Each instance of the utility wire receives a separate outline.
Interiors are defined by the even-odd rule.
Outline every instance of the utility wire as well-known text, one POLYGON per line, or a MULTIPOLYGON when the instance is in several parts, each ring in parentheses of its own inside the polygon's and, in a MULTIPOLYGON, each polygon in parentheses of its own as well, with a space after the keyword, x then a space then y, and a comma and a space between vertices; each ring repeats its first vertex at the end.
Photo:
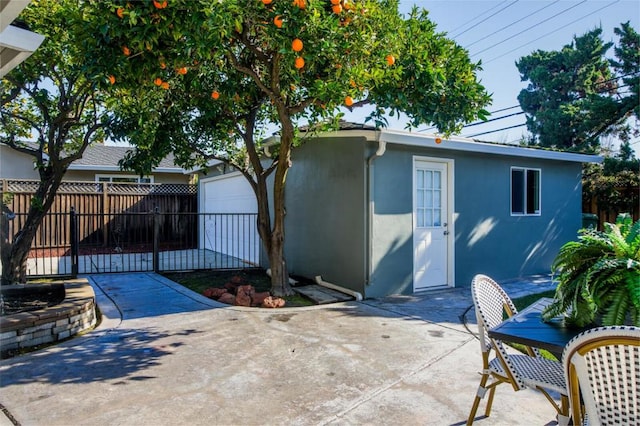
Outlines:
MULTIPOLYGON (((490 116, 496 113, 505 111, 510 110, 516 108, 520 108, 520 104, 508 107, 493 111, 489 112, 489 116, 490 116)), ((435 129, 437 128, 434 126, 432 126, 424 129, 417 130, 417 132, 423 132, 435 129)), ((465 127, 470 126, 476 124, 470 124, 468 125, 462 127, 465 127)), ((480 122, 477 123, 479 124, 484 123, 484 121, 480 122)), ((493 120, 497 120, 497 117, 496 119, 493 120)))
MULTIPOLYGON (((486 48, 474 53, 471 57, 476 56, 486 51, 506 42, 512 39, 517 36, 522 34, 560 15, 565 13, 574 8, 579 6, 588 0, 582 0, 581 2, 576 4, 561 11, 541 21, 530 26, 515 34, 510 36, 510 37, 505 39, 486 48)), ((555 30, 557 31, 567 26, 566 25, 555 30)))
POLYGON ((472 43, 465 46, 466 49, 504 30, 511 27, 516 24, 532 16, 545 9, 554 5, 561 0, 557 0, 551 3, 550 3, 543 7, 525 16, 518 20, 511 23, 477 40, 472 43))
POLYGON ((466 136, 463 137, 473 138, 474 137, 492 133, 500 132, 501 131, 516 128, 521 127, 526 125, 526 123, 522 123, 524 124, 520 124, 503 128, 484 132, 466 136))
POLYGON ((472 18, 449 32, 449 34, 454 33, 459 30, 463 28, 468 24, 472 22, 495 9, 499 7, 503 4, 508 2, 510 0, 505 0, 491 8, 479 15, 472 18))
POLYGON ((452 38, 456 38, 462 35, 484 22, 508 8, 516 4, 519 0, 514 1, 503 8, 490 15, 484 19, 478 22, 464 31, 455 35, 452 35, 452 38))
MULTIPOLYGON (((525 114, 524 110, 519 112, 513 113, 490 119, 475 122, 462 126, 466 128, 484 124, 491 122, 496 121, 514 116, 525 114)), ((598 82, 594 82, 592 86, 600 86, 609 82, 618 80, 630 76, 638 76, 638 72, 632 72, 626 74, 617 76, 598 82)), ((493 114, 506 111, 517 108, 521 108, 519 104, 488 112, 490 117, 493 114)), ((417 130, 417 132, 424 132, 435 129, 436 129, 435 125, 424 129, 417 130)), ((617 85, 616 90, 632 86, 629 84, 618 86, 617 85)), ((606 93, 609 89, 603 89, 595 92, 594 94, 606 93)), ((628 91, 623 92, 619 92, 616 94, 629 94, 635 92, 628 91)), ((575 99, 576 100, 584 99, 587 95, 586 94, 575 99)), ((503 129, 498 129, 497 131, 509 129, 505 128, 503 129)))
POLYGON ((520 104, 504 108, 490 112, 489 111, 489 115, 491 115, 495 113, 501 112, 516 108, 520 108, 520 104))
POLYGON ((489 60, 483 62, 483 64, 486 64, 503 57, 523 47, 533 43, 554 33, 562 30, 566 27, 594 14, 619 2, 621 0, 617 0, 617 1, 609 3, 602 7, 575 20, 568 23, 560 27, 555 30, 545 34, 537 38, 519 46, 504 53, 489 60))
POLYGON ((522 111, 510 114, 486 120, 487 121, 480 121, 476 122, 463 126, 463 128, 465 128, 484 124, 502 119, 503 119, 514 116, 525 114, 525 112, 523 111, 522 111))
MULTIPOLYGON (((524 111, 516 113, 510 114, 503 116, 494 118, 494 119, 472 123, 468 125, 462 126, 465 128, 487 123, 493 121, 506 118, 513 116, 520 115, 526 113, 524 111)), ((473 137, 502 131, 514 128, 521 127, 526 125, 526 123, 522 123, 524 124, 515 125, 481 133, 473 134, 474 135, 464 136, 469 138, 473 137)), ((577 98, 576 100, 584 99, 588 95, 584 95, 577 98)), ((605 90, 595 93, 603 93, 607 91, 605 90)), ((626 87, 630 85, 619 86, 622 87, 626 87)))

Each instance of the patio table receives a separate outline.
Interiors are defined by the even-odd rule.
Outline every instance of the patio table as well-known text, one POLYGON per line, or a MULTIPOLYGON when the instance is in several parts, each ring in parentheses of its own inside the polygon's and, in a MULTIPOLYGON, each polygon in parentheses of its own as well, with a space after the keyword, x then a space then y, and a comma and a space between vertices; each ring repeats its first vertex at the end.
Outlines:
POLYGON ((560 360, 565 346, 572 338, 584 330, 583 328, 570 327, 566 326, 562 318, 557 318, 547 321, 543 321, 541 315, 544 308, 553 302, 553 298, 541 298, 515 315, 488 331, 489 336, 506 342, 517 343, 546 350, 550 352, 560 360))

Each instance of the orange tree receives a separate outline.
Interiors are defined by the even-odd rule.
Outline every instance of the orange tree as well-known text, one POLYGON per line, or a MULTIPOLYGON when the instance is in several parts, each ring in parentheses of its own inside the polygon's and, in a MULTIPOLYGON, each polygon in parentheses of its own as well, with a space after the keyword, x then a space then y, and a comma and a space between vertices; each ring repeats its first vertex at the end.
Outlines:
POLYGON ((83 32, 75 24, 83 22, 80 16, 79 2, 75 0, 35 0, 19 15, 19 21, 33 31, 46 37, 40 47, 28 58, 5 76, 0 83, 0 143, 24 155, 31 156, 39 181, 29 205, 27 215, 13 227, 14 235, 9 235, 9 221, 13 215, 5 201, 10 194, 8 188, 3 188, 0 218, 0 259, 2 266, 0 284, 5 285, 26 282, 26 261, 38 228, 54 202, 56 193, 65 174, 72 162, 81 158, 88 145, 104 140, 104 130, 109 124, 110 116, 107 109, 108 101, 101 90, 105 82, 87 75, 84 63, 83 50, 78 48, 80 40, 75 35, 83 32))
POLYGON ((302 123, 318 130, 338 121, 341 107, 373 106, 369 119, 379 126, 385 125, 385 116, 406 113, 412 125, 432 123, 443 133, 455 132, 465 123, 484 117, 490 98, 475 76, 480 64, 471 63, 466 51, 437 31, 426 11, 415 9, 406 17, 398 13, 398 0, 214 0, 123 1, 110 0, 87 4, 85 40, 88 73, 101 73, 120 100, 111 137, 128 139, 137 148, 123 163, 143 172, 172 150, 181 164, 191 166, 216 158, 241 172, 254 190, 258 206, 258 230, 272 270, 272 294, 285 295, 291 292, 284 255, 284 191, 292 151, 310 135, 297 132, 302 123), (264 138, 267 129, 278 128, 277 137, 264 138), (261 155, 265 144, 271 144, 268 157, 261 155))

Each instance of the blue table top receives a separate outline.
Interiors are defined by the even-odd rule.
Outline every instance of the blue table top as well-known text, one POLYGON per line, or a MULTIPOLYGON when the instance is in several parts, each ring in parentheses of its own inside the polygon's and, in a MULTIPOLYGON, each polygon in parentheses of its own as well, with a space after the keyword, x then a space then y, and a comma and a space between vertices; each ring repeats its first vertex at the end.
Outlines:
POLYGON ((518 343, 529 346, 547 350, 560 359, 565 346, 572 338, 585 329, 570 327, 566 326, 562 318, 556 318, 549 321, 543 321, 541 315, 544 308, 550 304, 553 299, 549 298, 542 298, 515 315, 488 331, 490 337, 501 340, 505 342, 518 343))

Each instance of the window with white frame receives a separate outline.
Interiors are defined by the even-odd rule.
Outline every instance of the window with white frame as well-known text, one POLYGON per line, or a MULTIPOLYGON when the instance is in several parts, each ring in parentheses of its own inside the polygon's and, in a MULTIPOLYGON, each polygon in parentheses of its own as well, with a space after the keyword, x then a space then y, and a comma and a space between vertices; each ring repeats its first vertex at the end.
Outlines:
POLYGON ((537 169, 517 167, 511 167, 511 215, 541 215, 540 203, 541 187, 540 182, 541 170, 537 169))
POLYGON ((96 182, 121 183, 153 183, 154 181, 153 176, 142 177, 134 175, 96 175, 95 178, 96 182))

